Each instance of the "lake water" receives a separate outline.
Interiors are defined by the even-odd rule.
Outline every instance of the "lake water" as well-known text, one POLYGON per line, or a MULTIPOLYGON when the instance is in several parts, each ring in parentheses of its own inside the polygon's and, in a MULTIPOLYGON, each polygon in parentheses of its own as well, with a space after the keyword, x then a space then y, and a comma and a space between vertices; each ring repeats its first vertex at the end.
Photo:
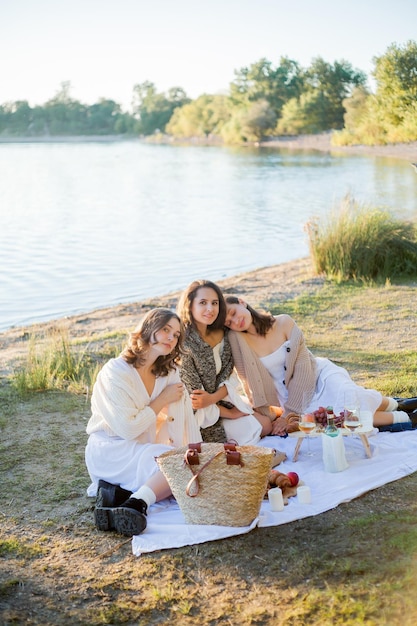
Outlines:
POLYGON ((183 288, 196 277, 217 280, 242 272, 307 256, 309 247, 303 225, 314 216, 326 216, 349 193, 358 201, 392 209, 397 216, 417 219, 417 175, 406 161, 394 159, 269 149, 148 145, 138 141, 102 143, 28 143, 0 144, 0 330, 160 295, 183 288))

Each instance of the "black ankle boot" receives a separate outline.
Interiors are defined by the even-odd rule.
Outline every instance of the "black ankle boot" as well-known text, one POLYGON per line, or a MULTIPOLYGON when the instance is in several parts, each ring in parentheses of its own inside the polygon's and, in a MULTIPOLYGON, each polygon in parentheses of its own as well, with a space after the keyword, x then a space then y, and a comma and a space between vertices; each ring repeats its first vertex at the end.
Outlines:
POLYGON ((140 534, 147 527, 147 505, 143 500, 131 497, 119 506, 115 507, 96 507, 94 513, 95 523, 97 528, 102 531, 113 530, 126 536, 131 536, 140 534))
POLYGON ((119 506, 131 496, 132 492, 121 488, 119 485, 115 485, 103 480, 99 480, 95 507, 112 507, 119 506))
POLYGON ((413 398, 402 399, 398 399, 398 406, 397 410, 400 411, 404 411, 409 414, 413 412, 413 411, 417 409, 417 397, 413 397, 413 398))

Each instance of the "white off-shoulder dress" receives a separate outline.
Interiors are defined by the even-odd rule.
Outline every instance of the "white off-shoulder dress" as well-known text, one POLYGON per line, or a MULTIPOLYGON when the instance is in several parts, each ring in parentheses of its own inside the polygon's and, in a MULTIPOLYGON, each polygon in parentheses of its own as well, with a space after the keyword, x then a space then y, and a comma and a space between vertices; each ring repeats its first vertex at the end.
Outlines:
MULTIPOLYGON (((382 400, 382 394, 375 390, 362 388, 353 381, 346 369, 338 366, 327 358, 315 357, 317 365, 317 375, 315 391, 309 406, 303 409, 310 412, 322 407, 332 406, 336 414, 343 410, 343 402, 344 392, 350 389, 354 389, 356 393, 362 409, 374 413, 380 405, 382 400)), ((277 350, 270 354, 259 359, 272 376, 281 406, 285 406, 288 396, 288 391, 284 383, 285 375, 285 364, 287 356, 287 350, 290 342, 286 341, 277 350)))

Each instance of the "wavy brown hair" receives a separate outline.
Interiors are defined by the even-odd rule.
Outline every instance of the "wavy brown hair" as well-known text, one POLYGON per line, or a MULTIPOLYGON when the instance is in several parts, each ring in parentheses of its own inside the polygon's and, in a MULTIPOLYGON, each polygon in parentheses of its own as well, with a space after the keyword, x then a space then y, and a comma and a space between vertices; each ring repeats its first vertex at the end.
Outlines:
POLYGON ((216 319, 211 325, 207 326, 207 332, 224 328, 225 321, 226 319, 226 303, 222 292, 219 286, 209 280, 199 279, 192 282, 183 292, 178 303, 177 311, 183 322, 186 328, 190 326, 196 327, 191 311, 192 304, 197 295, 198 290, 201 288, 211 288, 216 292, 219 302, 219 313, 216 319))
MULTIPOLYGON (((257 311, 252 307, 249 304, 245 303, 247 308, 251 315, 254 326, 257 333, 262 336, 265 336, 272 327, 276 321, 273 315, 269 313, 257 311)), ((238 297, 229 295, 225 297, 225 302, 228 304, 241 304, 241 303, 238 297)))
POLYGON ((172 352, 165 356, 161 355, 157 358, 152 368, 152 372, 157 376, 167 376, 170 370, 174 370, 179 363, 180 357, 183 352, 184 331, 184 327, 180 318, 174 311, 164 308, 155 308, 146 313, 142 320, 130 335, 126 346, 122 351, 120 355, 128 364, 141 365, 145 362, 146 354, 156 333, 164 327, 173 317, 180 323, 180 336, 176 345, 172 352))

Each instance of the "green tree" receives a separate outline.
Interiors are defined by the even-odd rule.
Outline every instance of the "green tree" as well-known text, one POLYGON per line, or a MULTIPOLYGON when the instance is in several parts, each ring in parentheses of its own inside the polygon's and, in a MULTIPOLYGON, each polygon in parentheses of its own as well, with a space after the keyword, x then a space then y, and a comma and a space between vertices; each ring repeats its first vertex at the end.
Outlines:
MULTIPOLYGON (((70 92, 71 87, 69 82, 64 82, 54 97, 41 106, 30 107, 27 101, 19 101, 11 103, 6 103, 0 106, 0 134, 6 136, 85 135, 97 134, 101 135, 112 134, 132 134, 136 132, 137 122, 133 116, 127 113, 122 113, 120 105, 114 101, 102 98, 96 103, 90 106, 81 103, 71 97, 70 92)), ((178 98, 178 94, 173 95, 178 98)))
POLYGON ((315 111, 311 110, 315 119, 315 124, 319 126, 318 130, 339 129, 343 127, 345 110, 342 102, 351 94, 354 88, 366 84, 366 76, 364 72, 354 69, 351 64, 345 61, 337 61, 333 64, 326 62, 320 57, 314 59, 310 67, 307 69, 305 79, 305 92, 314 92, 315 96, 313 99, 319 110, 315 111))
POLYGON ((88 107, 86 111, 87 116, 88 132, 92 134, 103 135, 110 135, 116 133, 120 133, 120 128, 126 128, 126 132, 128 128, 125 123, 118 122, 122 119, 125 121, 125 116, 122 112, 119 104, 112 100, 104 99, 100 99, 99 102, 88 107))
POLYGON ((280 134, 288 135, 309 134, 313 134, 328 130, 327 120, 331 111, 329 111, 329 103, 321 91, 310 91, 303 94, 297 99, 294 98, 284 105, 282 115, 277 124, 276 131, 280 134))
POLYGON ((4 135, 21 136, 26 136, 30 134, 30 130, 32 119, 32 111, 27 101, 19 101, 6 103, 1 107, 0 124, 0 133, 4 135))
POLYGON ((258 100, 245 107, 235 107, 229 120, 221 129, 221 136, 226 143, 230 143, 255 142, 259 141, 272 132, 276 123, 276 115, 270 104, 265 100, 258 100))
POLYGON ((414 110, 417 100, 417 42, 409 40, 403 47, 393 43, 382 56, 374 58, 375 67, 373 74, 377 83, 377 89, 376 94, 378 109, 389 124, 399 125, 410 110, 414 110))
POLYGON ((376 140, 384 132, 382 122, 378 119, 378 115, 374 111, 374 101, 375 97, 364 87, 361 86, 354 89, 351 96, 343 101, 343 105, 345 109, 344 122, 344 128, 333 134, 332 143, 336 145, 348 145, 356 143, 360 143, 372 145, 376 140))
POLYGON ((352 131, 360 125, 367 116, 369 111, 369 99, 370 93, 364 85, 354 88, 351 96, 343 100, 343 105, 345 110, 344 119, 344 126, 347 130, 352 131))
POLYGON ((174 105, 182 106, 191 100, 186 95, 186 91, 182 88, 177 86, 169 89, 168 92, 168 101, 174 105))
POLYGON ((139 132, 145 135, 149 135, 157 131, 164 132, 167 125, 175 109, 189 102, 185 92, 181 87, 174 87, 170 89, 167 96, 163 93, 158 93, 154 84, 148 80, 142 83, 135 85, 133 92, 133 112, 138 121, 138 126, 139 132))
POLYGON ((332 65, 317 57, 305 72, 303 92, 299 97, 290 99, 282 108, 282 114, 277 124, 277 133, 284 134, 316 133, 333 129, 341 129, 344 124, 344 102, 356 87, 365 85, 366 77, 364 73, 358 70, 354 70, 350 64, 344 61, 336 62, 332 65))
POLYGON ((307 119, 309 95, 304 94, 297 98, 293 98, 286 103, 283 107, 281 116, 276 127, 276 132, 281 135, 296 135, 309 132, 307 119))
POLYGON ((39 105, 32 108, 31 117, 30 134, 34 136, 40 136, 48 134, 47 114, 44 107, 39 105))
POLYGON ((247 140, 253 140, 257 141, 263 139, 268 134, 272 133, 276 123, 277 116, 270 103, 266 100, 256 100, 245 112, 241 117, 242 131, 247 140))
POLYGON ((128 113, 124 112, 119 115, 115 121, 114 130, 116 134, 120 134, 135 135, 139 133, 138 123, 136 119, 128 113))
POLYGON ((343 102, 346 109, 344 130, 333 135, 333 141, 336 145, 363 144, 370 145, 413 141, 417 140, 417 42, 410 41, 402 47, 395 44, 390 45, 385 54, 374 58, 375 67, 373 73, 377 83, 376 94, 370 94, 354 92, 351 97, 343 102))
POLYGON ((235 79, 230 85, 230 97, 233 104, 239 106, 246 106, 258 100, 266 100, 278 117, 283 106, 290 98, 298 97, 302 90, 303 82, 303 73, 298 63, 286 57, 281 57, 279 65, 275 67, 265 57, 253 64, 235 71, 235 79))
POLYGON ((72 135, 83 134, 87 132, 87 107, 78 101, 71 98, 70 93, 71 86, 70 82, 66 81, 61 83, 60 89, 44 106, 47 130, 50 135, 72 135))
POLYGON ((174 136, 186 138, 195 137, 206 137, 210 135, 218 135, 222 127, 230 117, 230 107, 227 96, 203 94, 195 100, 175 109, 171 119, 166 127, 166 132, 174 136))

